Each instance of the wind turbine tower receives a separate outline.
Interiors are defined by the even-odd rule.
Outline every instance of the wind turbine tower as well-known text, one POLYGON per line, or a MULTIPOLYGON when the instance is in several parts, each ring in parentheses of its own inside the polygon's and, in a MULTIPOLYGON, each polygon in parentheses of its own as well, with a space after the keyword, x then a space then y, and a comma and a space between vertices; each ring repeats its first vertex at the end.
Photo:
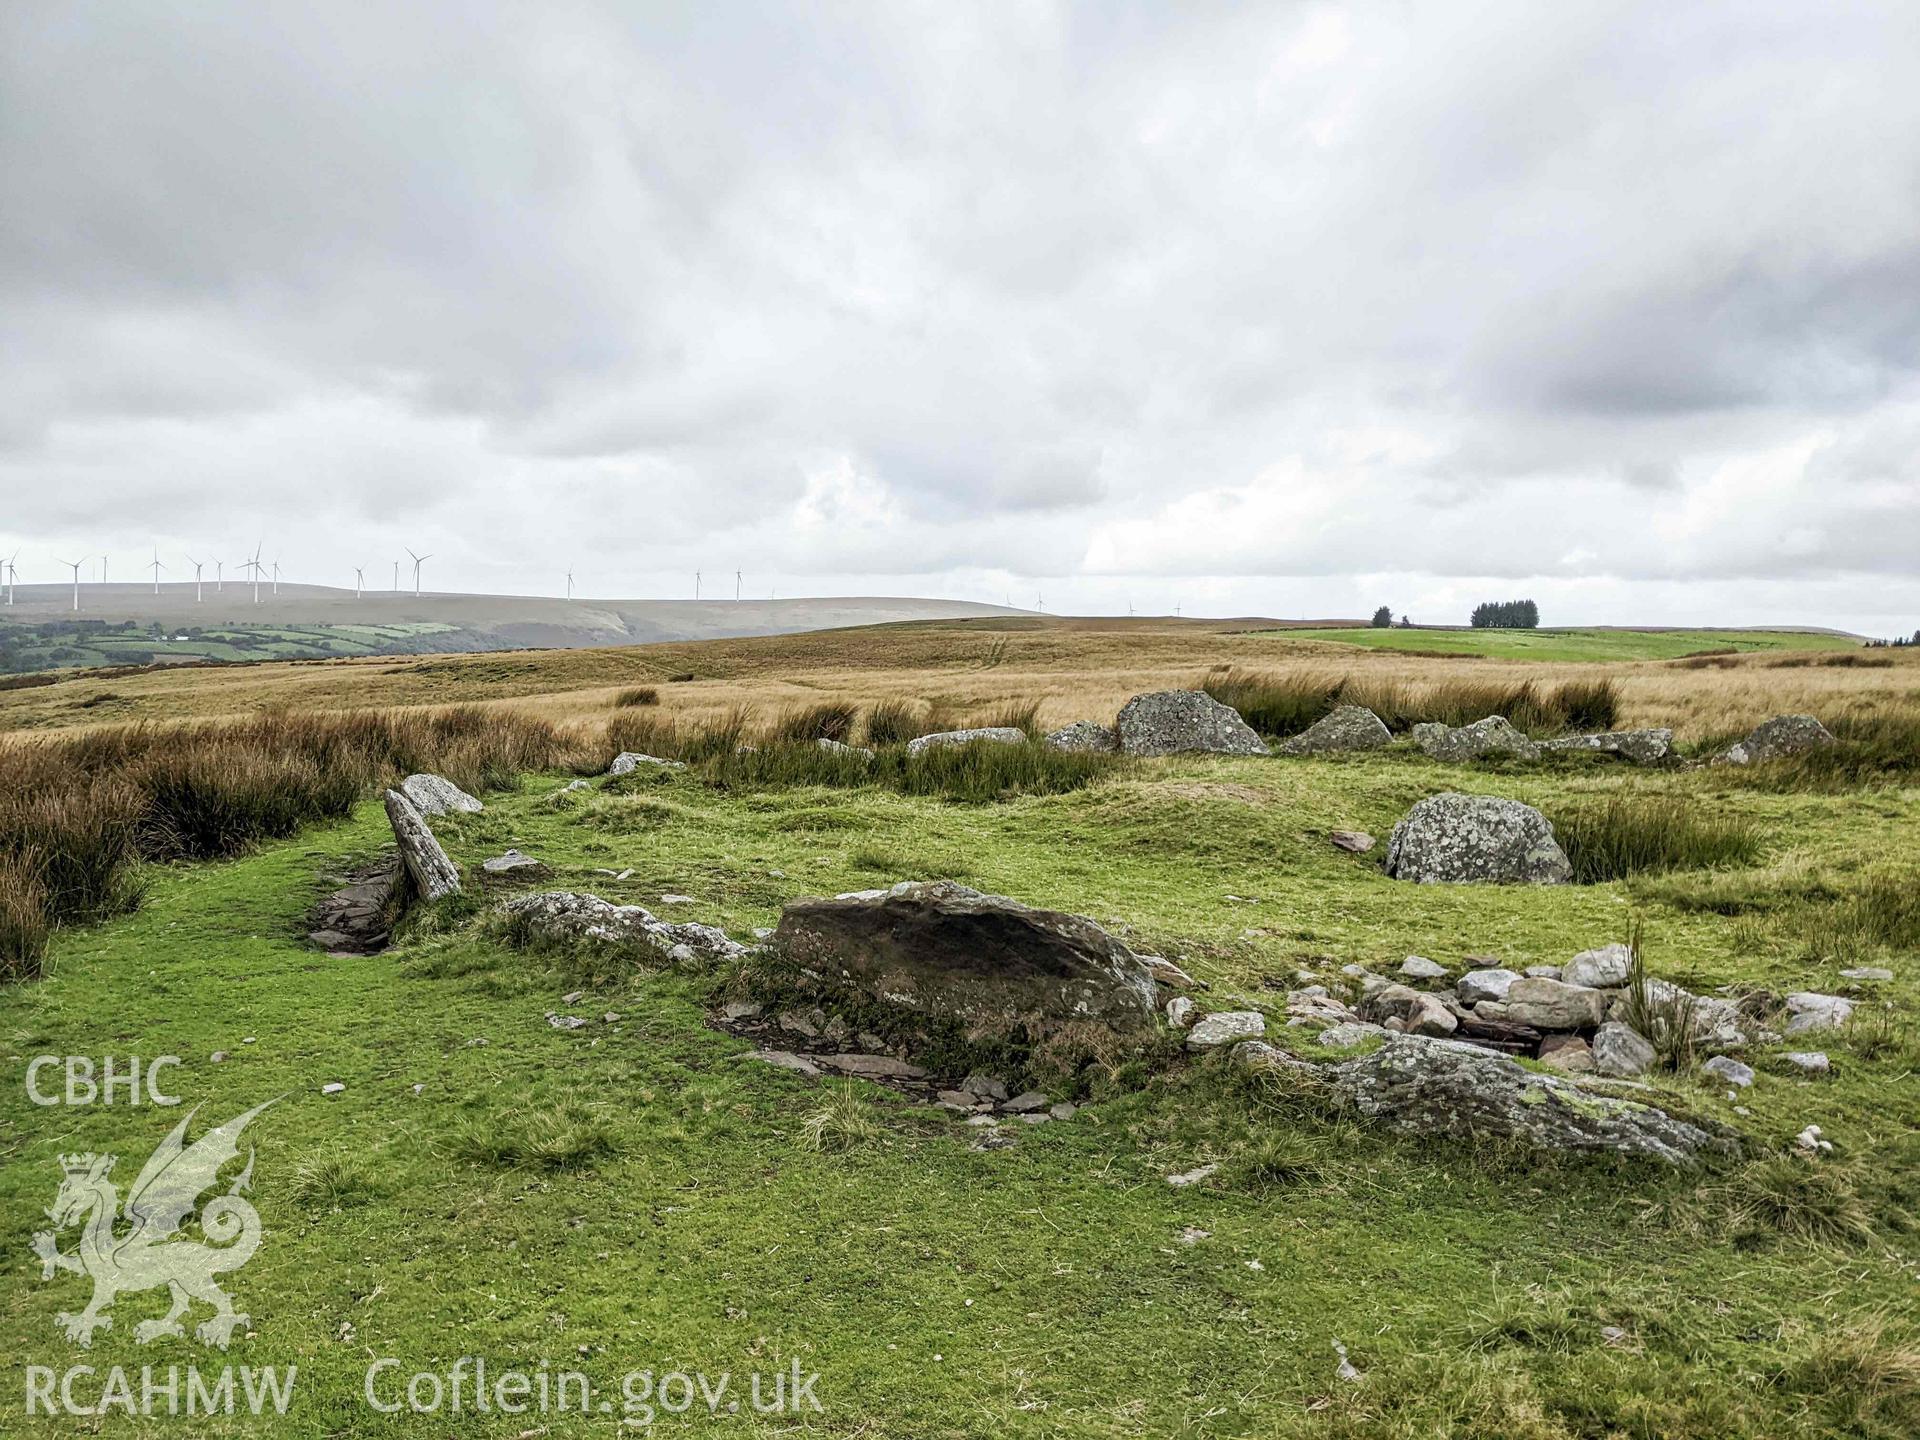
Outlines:
POLYGON ((17 558, 19 551, 18 550, 6 561, 8 570, 7 583, 8 592, 7 601, 9 605, 14 604, 14 592, 17 581, 17 558))
POLYGON ((281 572, 280 564, 277 559, 272 564, 271 570, 272 576, 272 593, 277 597, 278 589, 278 584, 281 572))
POLYGON ((199 562, 189 555, 188 560, 195 570, 196 603, 202 603, 203 597, 203 583, 202 578, 203 562, 199 562))
POLYGON ((420 598, 422 593, 421 586, 421 567, 425 561, 432 558, 432 554, 418 555, 411 551, 410 547, 402 547, 407 549, 407 553, 413 560, 416 591, 416 598, 420 598))
POLYGON ((160 592, 160 585, 159 576, 161 571, 166 568, 158 559, 156 548, 150 567, 153 572, 153 594, 157 597, 160 592))
POLYGON ((566 593, 569 601, 573 598, 574 590, 574 576, 572 568, 570 566, 566 574, 566 593))
POLYGON ((73 588, 72 609, 77 613, 79 609, 80 587, 79 570, 84 561, 76 562, 57 561, 57 563, 70 566, 73 573, 73 588))
POLYGON ((736 569, 736 604, 742 599, 742 572, 736 569))
POLYGON ((362 599, 364 591, 364 571, 363 567, 355 567, 356 579, 356 599, 362 599))

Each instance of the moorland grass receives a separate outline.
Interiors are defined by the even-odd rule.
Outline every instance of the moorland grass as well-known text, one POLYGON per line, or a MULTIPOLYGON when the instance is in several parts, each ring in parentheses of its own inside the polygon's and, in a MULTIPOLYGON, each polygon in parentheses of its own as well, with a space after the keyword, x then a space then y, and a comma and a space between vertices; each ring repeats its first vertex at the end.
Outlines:
POLYGON ((1360 705, 1373 711, 1392 731, 1407 731, 1416 723, 1436 721, 1456 726, 1498 714, 1529 734, 1550 735, 1572 730, 1605 730, 1615 725, 1619 710, 1618 688, 1609 678, 1573 679, 1556 684, 1457 677, 1420 682, 1347 674, 1334 675, 1306 673, 1271 675, 1229 668, 1208 673, 1200 685, 1215 699, 1234 708, 1260 733, 1279 738, 1300 733, 1339 705, 1360 705))
POLYGON ((1714 813, 1690 797, 1670 794, 1641 795, 1615 792, 1602 800, 1558 808, 1551 814, 1555 835, 1571 863, 1575 883, 1595 884, 1670 871, 1749 864, 1759 851, 1759 836, 1753 823, 1737 816, 1714 813))

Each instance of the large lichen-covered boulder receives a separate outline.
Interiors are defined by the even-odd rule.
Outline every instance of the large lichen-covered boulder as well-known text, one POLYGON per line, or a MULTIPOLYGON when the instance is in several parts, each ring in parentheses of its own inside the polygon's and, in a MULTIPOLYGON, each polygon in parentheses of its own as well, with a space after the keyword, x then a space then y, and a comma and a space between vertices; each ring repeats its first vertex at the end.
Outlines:
POLYGON ((1737 1153, 1737 1144, 1730 1134, 1676 1117, 1656 1107, 1560 1076, 1540 1074, 1492 1051, 1461 1042, 1413 1035, 1389 1035, 1374 1052, 1335 1064, 1326 1073, 1338 1095, 1363 1114, 1405 1133, 1466 1139, 1501 1137, 1555 1150, 1612 1151, 1685 1165, 1705 1153, 1737 1153))
POLYGON ((484 810, 483 803, 441 776, 423 773, 411 775, 401 782, 400 789, 422 816, 437 816, 449 813, 478 813, 484 810))
POLYGON ((1039 909, 949 882, 906 882, 887 889, 794 901, 786 906, 769 945, 775 955, 826 985, 846 988, 863 1000, 984 1034, 1022 1027, 1032 1036, 1069 1024, 1094 1023, 1124 1036, 1145 1037, 1155 1030, 1157 1018, 1155 983, 1139 956, 1093 921, 1079 916, 1039 909))
POLYGON ((1719 763, 1742 765, 1769 760, 1837 743, 1835 738, 1817 718, 1810 715, 1794 714, 1775 717, 1761 724, 1745 738, 1716 757, 1719 763))
POLYGON ((1509 799, 1446 792, 1418 802, 1394 829, 1384 867, 1391 877, 1422 883, 1483 883, 1562 884, 1572 881, 1571 865, 1555 838, 1551 823, 1537 809, 1509 799))
POLYGON ((1119 749, 1118 737, 1112 729, 1092 721, 1078 721, 1051 732, 1044 739, 1049 748, 1069 752, 1111 753, 1119 749))
POLYGON ((415 804, 400 790, 387 790, 384 797, 385 809, 395 836, 404 869, 417 894, 431 902, 461 892, 460 872, 435 838, 415 804))
POLYGON ((1460 727, 1449 727, 1437 721, 1415 725, 1412 733, 1416 745, 1432 758, 1452 763, 1504 756, 1525 759, 1537 758, 1541 748, 1502 716, 1492 715, 1460 727))
POLYGON ((1391 733, 1375 713, 1363 706, 1343 705, 1335 708, 1307 729, 1280 744, 1278 752, 1287 755, 1307 755, 1371 750, 1383 747, 1391 742, 1391 733))
POLYGON ((1116 725, 1121 750, 1134 755, 1159 756, 1190 752, 1259 755, 1269 754, 1266 744, 1235 710, 1201 691, 1161 691, 1132 697, 1121 710, 1116 725))
POLYGON ((918 755, 930 749, 956 747, 974 743, 1023 744, 1028 738, 1026 732, 1016 727, 984 727, 927 734, 909 741, 908 750, 909 755, 918 755))
POLYGON ((589 893, 550 891, 517 897, 501 908, 509 940, 524 945, 560 945, 590 941, 608 945, 636 944, 664 959, 686 964, 698 959, 731 960, 743 956, 747 949, 716 927, 693 923, 676 923, 659 920, 642 906, 616 905, 589 893))
POLYGON ((1563 737, 1541 742, 1539 748, 1544 751, 1586 751, 1612 755, 1640 765, 1666 765, 1677 758, 1672 742, 1673 733, 1670 728, 1643 728, 1563 737))

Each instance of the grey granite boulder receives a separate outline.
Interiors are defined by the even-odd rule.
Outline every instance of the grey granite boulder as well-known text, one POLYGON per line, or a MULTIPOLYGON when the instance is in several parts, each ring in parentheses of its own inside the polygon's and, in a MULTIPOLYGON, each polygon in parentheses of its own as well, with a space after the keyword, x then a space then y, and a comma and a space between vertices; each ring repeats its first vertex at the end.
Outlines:
POLYGON ((1598 1027, 1604 1016, 1607 997, 1595 989, 1546 978, 1524 977, 1512 983, 1504 1000, 1506 1019, 1544 1031, 1569 1031, 1598 1027))
POLYGON ((793 901, 785 907, 769 946, 827 991, 844 990, 861 1002, 984 1034, 1019 1028, 1034 1037, 1069 1025, 1096 1026, 1127 1041, 1149 1041, 1158 1028, 1159 1009, 1154 980, 1138 955, 1089 918, 1031 907, 949 882, 905 882, 888 889, 793 901))
POLYGON ((1092 721, 1078 721, 1051 732, 1045 738, 1045 743, 1053 749, 1070 752, 1110 753, 1119 750, 1119 740, 1113 729, 1092 721))
POLYGON ((1566 965, 1560 978, 1569 984, 1597 988, 1617 988, 1627 984, 1631 970, 1632 952, 1629 946, 1618 942, 1579 953, 1566 965))
POLYGON ((615 905, 591 894, 549 890, 508 901, 502 908, 508 940, 520 945, 561 945, 591 941, 609 945, 634 944, 664 959, 688 964, 697 959, 730 960, 743 956, 747 949, 717 928, 700 924, 664 922, 639 905, 615 905))
POLYGON ((413 802, 401 791, 385 791, 385 809, 395 836, 404 869, 416 892, 429 902, 459 893, 461 889, 460 873, 438 842, 413 802))
POLYGON ((1834 744, 1836 739, 1817 718, 1809 715, 1797 714, 1777 716, 1761 724, 1745 738, 1716 757, 1718 763, 1741 765, 1765 761, 1834 744))
POLYGON ((1546 752, 1586 751, 1611 755, 1642 765, 1660 765, 1670 763, 1677 758, 1672 742, 1673 732, 1668 728, 1643 728, 1557 738, 1539 743, 1539 748, 1546 752))
POLYGON ((1532 759, 1539 755, 1539 746, 1513 726, 1503 716, 1492 715, 1464 726, 1451 728, 1436 721, 1414 726, 1413 739, 1420 749, 1433 758, 1447 762, 1458 763, 1499 756, 1532 759))
POLYGON ((1365 1115, 1404 1133, 1472 1140, 1492 1135, 1557 1150, 1609 1151, 1686 1164, 1707 1152, 1738 1153, 1732 1138, 1644 1103, 1610 1093, 1604 1085, 1531 1071, 1500 1054, 1462 1042, 1411 1035, 1389 1035, 1375 1052, 1331 1065, 1325 1072, 1338 1096, 1365 1115))
POLYGON ((929 734, 910 740, 908 747, 908 755, 919 755, 930 749, 958 747, 974 743, 1023 744, 1028 738, 1026 732, 1015 727, 982 727, 929 734))
POLYGON ((423 773, 410 775, 398 787, 423 817, 432 817, 452 813, 479 813, 485 809, 483 803, 441 776, 423 773))
POLYGON ((1749 1065, 1726 1056, 1715 1056, 1706 1061, 1701 1068, 1703 1074, 1712 1076, 1737 1088, 1748 1088, 1754 1081, 1754 1072, 1749 1065))
POLYGON ((607 774, 613 778, 633 774, 645 765, 662 769, 686 769, 684 762, 657 757, 639 752, 622 752, 611 762, 607 774))
POLYGON ((1785 1028, 1787 1034, 1794 1035, 1820 1030, 1841 1028, 1850 1019, 1854 1003, 1844 997, 1813 992, 1794 992, 1785 998, 1790 1017, 1785 1028))
POLYGON ((818 737, 816 741, 816 748, 827 753, 860 757, 870 761, 876 753, 870 748, 851 745, 829 737, 818 737))
POLYGON ((1134 697, 1121 709, 1116 726, 1121 749, 1130 755, 1157 756, 1189 752, 1260 755, 1269 753, 1266 745, 1237 712, 1202 691, 1161 691, 1134 697))
POLYGON ((1566 884, 1572 880, 1572 867, 1555 839, 1552 825, 1538 810, 1515 800, 1445 792, 1418 802, 1393 831, 1386 859, 1386 874, 1416 883, 1495 883, 1566 884))
POLYGON ((1623 1078, 1637 1077, 1647 1072, 1655 1062, 1657 1054, 1651 1043, 1624 1023, 1610 1021, 1598 1027, 1590 1045, 1595 1070, 1599 1075, 1623 1078))
POLYGON ((1286 755, 1308 755, 1373 750, 1391 743, 1391 735, 1385 724, 1369 708, 1341 704, 1304 731, 1278 745, 1278 753, 1286 755))
POLYGON ((1256 1011, 1233 1011, 1210 1014, 1200 1020, 1189 1030, 1186 1042, 1189 1049, 1198 1050, 1214 1049, 1235 1044, 1244 1040, 1258 1039, 1265 1034, 1265 1017, 1256 1011))
POLYGON ((1504 1002, 1512 985, 1523 977, 1510 969, 1496 967, 1470 971, 1462 976, 1455 989, 1462 1003, 1472 1005, 1487 1001, 1504 1002))

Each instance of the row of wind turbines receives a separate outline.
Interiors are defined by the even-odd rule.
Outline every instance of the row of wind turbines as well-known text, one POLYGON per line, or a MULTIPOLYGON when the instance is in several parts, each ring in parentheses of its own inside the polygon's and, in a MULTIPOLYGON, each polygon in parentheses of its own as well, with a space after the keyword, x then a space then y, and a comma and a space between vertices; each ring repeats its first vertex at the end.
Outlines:
MULTIPOLYGON (((271 594, 277 595, 282 572, 277 559, 269 565, 261 563, 262 543, 251 556, 236 563, 245 578, 241 583, 252 583, 252 603, 260 603, 262 583, 270 585, 271 594)), ((105 585, 107 578, 108 555, 77 560, 53 559, 72 572, 72 610, 77 613, 81 607, 81 568, 97 560, 99 564, 99 583, 105 585)), ((12 556, 0 561, 0 579, 5 582, 6 604, 13 606, 18 578, 17 560, 21 552, 17 549, 12 556)), ((187 555, 186 562, 194 569, 195 601, 201 604, 204 599, 204 570, 206 563, 187 555)), ((433 554, 417 554, 408 547, 407 554, 412 560, 416 599, 421 595, 421 568, 433 554)), ((156 547, 151 562, 140 568, 152 570, 153 594, 160 595, 160 574, 171 569, 159 559, 156 547)), ((216 593, 224 593, 224 562, 216 560, 216 593)), ((356 567, 356 599, 365 595, 364 567, 356 567)), ((393 589, 399 591, 400 561, 395 560, 393 589)), ((571 597, 572 575, 569 570, 568 581, 571 597)))

